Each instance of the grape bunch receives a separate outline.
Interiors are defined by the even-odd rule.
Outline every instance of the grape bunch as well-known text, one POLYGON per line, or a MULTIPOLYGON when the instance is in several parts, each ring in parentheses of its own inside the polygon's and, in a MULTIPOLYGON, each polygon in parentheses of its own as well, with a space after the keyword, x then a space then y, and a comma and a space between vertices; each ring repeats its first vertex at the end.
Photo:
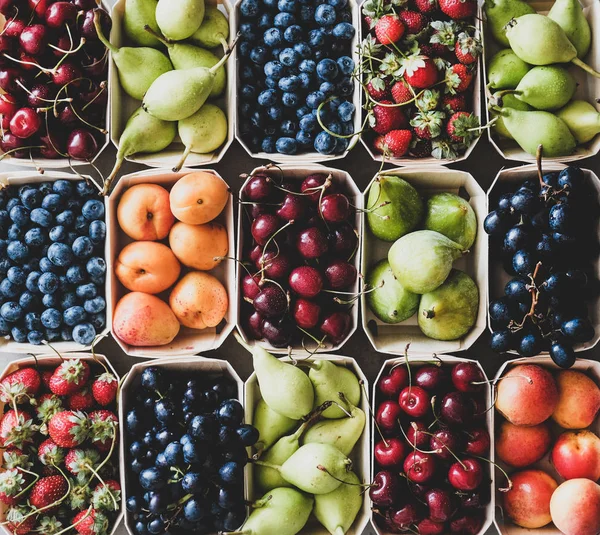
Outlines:
POLYGON ((591 341, 595 333, 589 318, 587 301, 594 295, 596 281, 592 277, 592 262, 597 255, 598 240, 594 230, 598 209, 596 196, 590 194, 583 171, 576 167, 567 167, 560 172, 540 173, 538 180, 527 180, 515 191, 503 193, 498 199, 496 209, 485 218, 484 229, 489 234, 492 254, 503 263, 505 271, 513 277, 506 285, 503 296, 490 302, 489 312, 493 331, 491 347, 500 352, 515 350, 523 357, 533 356, 547 350, 557 365, 569 368, 575 361, 574 345, 591 341))

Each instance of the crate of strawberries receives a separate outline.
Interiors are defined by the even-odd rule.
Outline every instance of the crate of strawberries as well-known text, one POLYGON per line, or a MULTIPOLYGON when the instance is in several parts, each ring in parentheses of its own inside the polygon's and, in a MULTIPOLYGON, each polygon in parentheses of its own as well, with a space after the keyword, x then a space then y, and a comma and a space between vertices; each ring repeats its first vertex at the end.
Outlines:
POLYGON ((410 4, 403 0, 368 0, 362 4, 362 28, 357 74, 363 85, 363 133, 361 139, 367 150, 376 161, 386 160, 397 165, 408 165, 416 159, 422 164, 438 164, 442 161, 462 161, 470 155, 480 135, 479 59, 482 52, 479 25, 476 19, 477 4, 475 0, 456 1, 450 0, 418 0, 410 4))
POLYGON ((0 422, 0 444, 2 449, 0 480, 1 523, 6 534, 21 535, 34 532, 52 535, 72 529, 81 535, 106 535, 114 533, 121 517, 121 493, 118 451, 118 419, 116 415, 116 399, 119 377, 103 355, 75 353, 63 358, 58 354, 15 360, 2 373, 0 381, 0 401, 4 407, 0 422))

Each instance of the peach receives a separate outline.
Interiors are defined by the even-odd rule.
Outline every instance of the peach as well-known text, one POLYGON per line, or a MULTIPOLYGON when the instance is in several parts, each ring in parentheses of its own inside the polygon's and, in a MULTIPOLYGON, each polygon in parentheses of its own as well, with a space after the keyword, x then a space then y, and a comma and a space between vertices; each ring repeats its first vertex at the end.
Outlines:
POLYGON ((565 535, 597 535, 600 531, 600 485, 588 479, 572 479, 561 484, 553 494, 550 504, 550 508, 552 519, 556 527, 565 535))
POLYGON ((139 184, 129 188, 122 196, 117 207, 117 216, 120 227, 131 238, 138 241, 147 240, 154 241, 166 238, 175 220, 169 205, 169 192, 158 184, 139 184))
POLYGON ((584 430, 577 432, 566 432, 560 435, 553 448, 551 456, 553 464, 559 475, 565 479, 587 478, 596 481, 600 479, 600 438, 590 431, 584 430))
POLYGON ((503 495, 504 511, 514 523, 522 527, 532 529, 543 527, 552 521, 550 513, 550 501, 554 492, 558 486, 555 480, 543 470, 527 470, 512 474, 511 478, 513 485, 512 489, 503 495))
POLYGON ((120 282, 129 290, 153 294, 160 293, 174 284, 178 279, 181 269, 180 263, 170 249, 165 244, 149 241, 138 241, 127 245, 121 252, 115 263, 115 273, 120 282))
POLYGON ((559 394, 558 403, 552 416, 555 421, 562 427, 568 429, 582 429, 591 425, 600 409, 600 387, 589 377, 581 372, 573 370, 566 370, 558 373, 556 378, 559 394))
POLYGON ((189 328, 200 329, 217 326, 224 317, 228 309, 228 296, 226 290, 219 280, 212 275, 204 272, 190 272, 183 277, 172 290, 169 300, 170 307, 181 324, 189 328))
POLYGON ((544 423, 529 427, 517 426, 505 420, 500 426, 496 435, 496 453, 500 460, 513 467, 522 468, 526 467, 542 459, 551 446, 552 440, 552 436, 548 425, 544 423))
POLYGON ((537 365, 521 365, 511 368, 502 378, 497 385, 497 392, 496 409, 510 422, 516 425, 531 426, 540 424, 549 418, 553 413, 558 400, 558 391, 555 380, 549 371, 537 365))
POLYGON ((169 243, 173 252, 180 262, 187 266, 198 270, 207 271, 214 268, 228 253, 228 237, 226 228, 222 225, 217 223, 209 223, 202 225, 194 225, 178 222, 172 227, 169 237, 169 243))
POLYGON ((183 176, 172 188, 170 194, 170 203, 171 211, 177 219, 185 223, 198 225, 210 222, 218 216, 225 207, 229 198, 229 187, 221 178, 211 173, 200 171, 183 176))
POLYGON ((125 295, 117 304, 114 312, 113 327, 113 334, 129 345, 146 347, 151 346, 159 346, 169 344, 177 335, 180 329, 180 325, 175 315, 166 303, 154 295, 138 292, 132 292, 125 295))

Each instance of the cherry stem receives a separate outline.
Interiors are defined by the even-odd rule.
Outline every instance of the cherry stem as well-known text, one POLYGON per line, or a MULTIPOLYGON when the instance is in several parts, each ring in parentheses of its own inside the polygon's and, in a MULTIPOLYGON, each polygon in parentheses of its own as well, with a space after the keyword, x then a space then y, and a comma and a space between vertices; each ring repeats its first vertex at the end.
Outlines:
POLYGON ((513 483, 511 479, 505 470, 500 466, 496 463, 486 458, 481 456, 473 455, 473 457, 483 461, 487 462, 495 467, 502 472, 506 479, 508 483, 508 487, 504 488, 498 488, 499 491, 504 493, 510 491, 513 487, 513 483))
POLYGON ((417 447, 417 437, 418 433, 427 434, 431 436, 431 433, 426 433, 424 430, 418 429, 415 422, 411 422, 411 426, 415 431, 415 440, 413 444, 408 437, 401 424, 400 420, 397 420, 398 425, 405 439, 409 444, 413 446, 413 451, 417 451, 421 453, 428 454, 439 454, 443 450, 439 449, 429 451, 427 450, 423 450, 417 447))
MULTIPOLYGON (((337 477, 330 472, 325 466, 321 465, 317 465, 317 469, 327 474, 335 480, 343 484, 351 486, 356 486, 360 487, 364 489, 371 488, 374 484, 354 483, 345 481, 337 477)), ((349 463, 348 466, 352 466, 349 463)), ((347 470, 350 471, 350 469, 347 470)))
POLYGON ((365 400, 366 400, 369 413, 370 416, 382 440, 387 448, 389 448, 389 442, 385 438, 377 421, 373 412, 372 408, 363 380, 360 380, 359 383, 361 387, 363 394, 365 400))

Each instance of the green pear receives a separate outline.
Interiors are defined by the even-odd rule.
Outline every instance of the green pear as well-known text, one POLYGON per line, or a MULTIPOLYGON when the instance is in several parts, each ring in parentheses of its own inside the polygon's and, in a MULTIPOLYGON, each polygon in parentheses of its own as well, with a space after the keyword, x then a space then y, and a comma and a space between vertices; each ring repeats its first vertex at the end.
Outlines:
POLYGON ((303 529, 313 509, 314 502, 313 498, 291 488, 277 488, 268 492, 259 500, 253 504, 253 509, 243 526, 239 532, 232 532, 232 535, 236 533, 247 535, 295 535, 303 529))
POLYGON ((119 145, 115 165, 111 173, 104 183, 104 189, 103 194, 108 194, 112 184, 125 158, 138 153, 157 153, 167 148, 174 140, 177 132, 176 127, 176 123, 161 120, 154 117, 145 112, 142 108, 138 108, 131 116, 128 121, 119 140, 119 145))
POLYGON ((219 148, 227 139, 228 129, 227 117, 223 111, 217 106, 206 102, 197 112, 191 116, 178 122, 178 129, 179 135, 183 143, 186 147, 181 159, 173 170, 175 172, 182 168, 190 153, 207 154, 212 152, 219 148))
POLYGON ((464 199, 455 194, 447 193, 439 193, 431 196, 427 199, 424 223, 424 228, 428 230, 439 232, 460 245, 465 249, 469 249, 474 243, 477 233, 477 219, 474 211, 470 204, 464 199))
POLYGON ((314 390, 308 375, 294 365, 283 362, 278 359, 259 345, 250 346, 235 332, 235 337, 242 346, 252 353, 254 369, 259 382, 261 394, 264 400, 272 410, 291 419, 299 420, 312 411, 314 404, 314 390))
POLYGON ((199 28, 203 21, 205 10, 205 5, 204 0, 159 0, 156 9, 156 21, 162 33, 167 39, 177 41, 183 40, 192 36, 199 28))
POLYGON ((333 535, 343 535, 349 530, 361 509, 363 504, 363 495, 362 484, 358 477, 354 472, 349 472, 345 478, 346 484, 342 484, 335 490, 329 494, 315 495, 315 501, 313 513, 319 522, 333 535))
POLYGON ((502 49, 492 57, 489 63, 487 76, 488 80, 488 87, 492 89, 514 89, 531 68, 531 66, 522 60, 510 49, 502 49))
POLYGON ((434 290, 444 282, 451 271, 453 262, 463 254, 464 250, 459 244, 451 240, 442 234, 429 230, 420 230, 402 237, 393 244, 388 253, 388 258, 393 274, 404 288, 414 293, 423 294, 434 290))
POLYGON ((366 283, 371 290, 365 294, 366 301, 370 309, 377 318, 386 323, 391 324, 395 324, 404 321, 414 315, 418 309, 418 305, 420 299, 419 295, 406 290, 398 281, 394 276, 389 262, 387 258, 379 261, 368 273, 366 279, 366 283))
POLYGON ((298 425, 298 421, 293 419, 288 418, 274 411, 261 399, 257 404, 253 416, 253 426, 259 431, 259 440, 255 446, 258 451, 262 451, 268 449, 280 438, 293 430, 298 425))
POLYGON ((304 434, 303 441, 304 444, 311 443, 329 444, 335 447, 345 455, 349 456, 362 435, 366 421, 366 415, 360 408, 352 404, 342 395, 340 398, 350 409, 348 418, 323 420, 309 427, 304 434))
POLYGON ((577 50, 577 55, 581 60, 588 52, 591 45, 591 28, 585 16, 579 0, 556 0, 552 6, 547 16, 561 26, 570 41, 577 50))
POLYGON ((549 157, 567 156, 573 153, 577 144, 566 123, 554 114, 544 111, 522 111, 509 108, 496 108, 496 112, 502 116, 504 125, 514 139, 524 151, 535 157, 538 145, 543 144, 544 156, 549 157))
POLYGON ((484 4, 484 8, 487 20, 487 25, 496 41, 505 47, 509 47, 509 42, 506 36, 506 32, 505 25, 512 19, 528 13, 535 13, 535 9, 527 3, 520 0, 485 0, 484 4))
POLYGON ((161 51, 148 47, 123 47, 119 48, 111 44, 103 34, 98 17, 96 15, 94 22, 99 39, 110 51, 114 62, 118 70, 120 85, 126 93, 137 100, 142 100, 144 96, 153 83, 162 76, 172 71, 173 67, 169 59, 161 51))
MULTIPOLYGON (((308 376, 313 385, 315 396, 315 406, 320 406, 329 401, 338 401, 340 391, 351 404, 356 405, 360 402, 361 396, 361 388, 358 379, 353 371, 342 365, 337 365, 332 362, 327 360, 319 359, 311 363, 308 376)), ((346 413, 341 408, 334 404, 323 412, 323 417, 332 419, 345 417, 346 413)))
POLYGON ((126 0, 123 21, 123 28, 128 38, 137 45, 158 48, 161 46, 161 42, 154 36, 144 30, 145 26, 149 26, 155 32, 160 32, 156 20, 155 13, 158 0, 126 0))
POLYGON ((146 111, 159 119, 177 121, 189 117, 199 110, 209 97, 214 86, 219 70, 228 59, 233 48, 227 50, 226 54, 212 68, 196 67, 191 69, 175 70, 162 74, 152 84, 144 97, 142 105, 146 111))
POLYGON ((423 333, 430 338, 447 341, 461 338, 472 328, 476 321, 479 303, 479 292, 476 284, 467 274, 459 270, 454 269, 443 284, 436 289, 422 296, 419 309, 418 322, 423 333))
POLYGON ((370 187, 367 202, 367 221, 370 229, 374 236, 385 241, 393 241, 413 230, 421 220, 423 212, 423 202, 415 188, 402 178, 392 175, 379 175, 370 187))
POLYGON ((566 105, 572 99, 577 87, 577 83, 574 77, 563 67, 555 65, 550 65, 546 66, 537 66, 531 69, 521 80, 515 90, 505 90, 496 94, 501 98, 507 94, 513 94, 520 100, 539 110, 551 111, 559 109, 566 105))
MULTIPOLYGON (((526 103, 516 98, 515 95, 509 94, 503 96, 501 100, 504 107, 525 111, 531 111, 534 109, 526 103)), ((492 126, 494 132, 503 137, 512 139, 512 136, 506 128, 502 116, 492 109, 490 112, 491 117, 496 118, 496 119, 492 126)))
POLYGON ((579 144, 586 143, 595 137, 600 131, 600 114, 593 105, 585 101, 579 100, 573 100, 555 114, 565 122, 579 144))
POLYGON ((229 35, 229 23, 226 17, 217 7, 208 5, 205 8, 204 18, 201 25, 197 31, 191 36, 190 40, 194 43, 202 47, 209 48, 214 48, 220 45, 226 48, 229 35))
POLYGON ((521 16, 509 24, 506 33, 511 47, 517 56, 527 63, 534 65, 547 65, 557 63, 573 63, 595 77, 600 77, 600 73, 581 61, 577 56, 577 51, 559 24, 550 18, 540 14, 535 13, 521 16))

